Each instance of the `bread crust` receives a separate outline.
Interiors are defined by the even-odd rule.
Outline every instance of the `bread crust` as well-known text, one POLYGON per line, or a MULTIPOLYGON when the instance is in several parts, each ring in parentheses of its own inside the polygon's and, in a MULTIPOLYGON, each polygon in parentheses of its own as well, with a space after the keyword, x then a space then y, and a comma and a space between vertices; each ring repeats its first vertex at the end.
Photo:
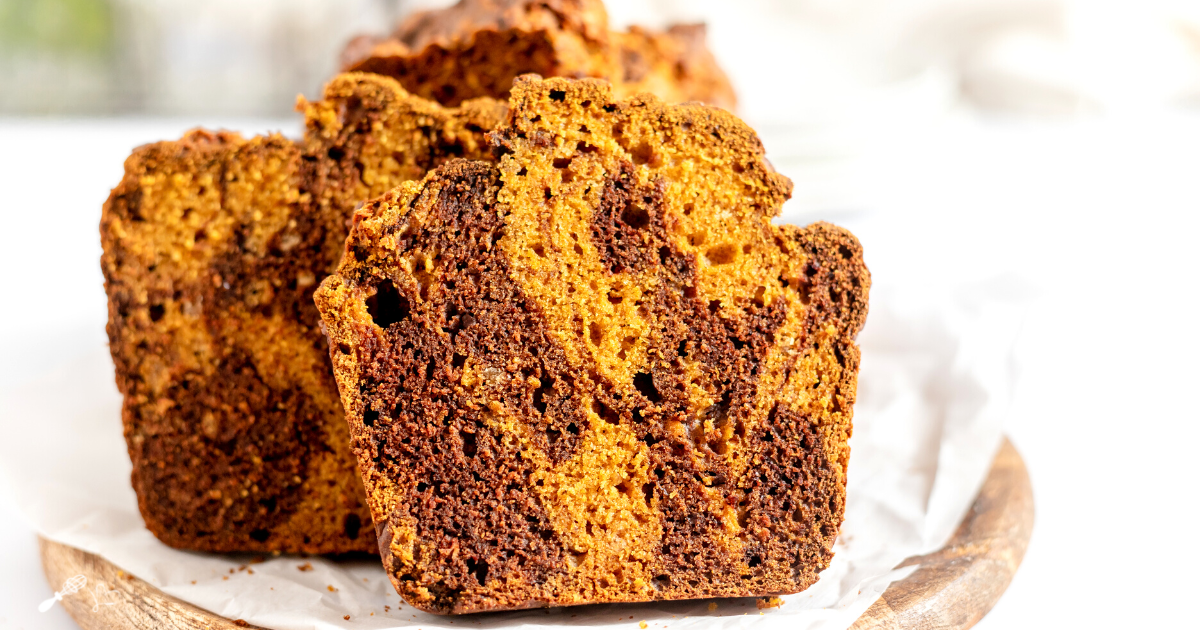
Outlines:
POLYGON ((350 42, 340 56, 343 70, 378 73, 395 78, 412 92, 451 106, 471 97, 507 98, 515 77, 530 73, 548 77, 595 77, 609 80, 620 97, 648 91, 669 102, 699 101, 732 110, 737 106, 733 88, 705 44, 706 28, 701 24, 676 24, 663 31, 633 27, 625 31, 610 31, 606 11, 601 0, 464 0, 444 9, 417 12, 409 17, 388 37, 359 36, 350 42))

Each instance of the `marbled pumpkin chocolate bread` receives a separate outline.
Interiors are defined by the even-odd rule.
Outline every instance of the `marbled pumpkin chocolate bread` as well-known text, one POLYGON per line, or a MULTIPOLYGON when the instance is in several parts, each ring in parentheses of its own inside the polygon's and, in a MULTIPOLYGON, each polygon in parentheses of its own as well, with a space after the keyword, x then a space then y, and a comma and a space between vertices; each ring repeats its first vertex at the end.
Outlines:
POLYGON ((344 70, 371 72, 396 77, 410 92, 451 105, 471 97, 507 98, 514 78, 530 72, 546 77, 596 77, 611 80, 618 95, 630 95, 647 90, 670 102, 699 101, 733 110, 736 100, 730 83, 705 45, 704 25, 676 25, 663 32, 634 27, 625 32, 611 32, 602 0, 461 0, 454 6, 412 14, 388 37, 361 36, 352 41, 341 55, 344 70))
POLYGON ((299 104, 306 116, 306 138, 297 142, 275 135, 245 139, 236 133, 193 131, 180 140, 141 146, 126 160, 124 177, 105 204, 100 228, 109 312, 108 331, 118 386, 124 397, 122 417, 133 469, 132 481, 147 528, 170 546, 207 551, 276 551, 321 553, 377 550, 376 540, 348 441, 347 429, 312 296, 320 280, 337 266, 355 205, 454 157, 490 156, 482 134, 503 119, 504 105, 484 98, 451 110, 405 93, 394 80, 373 75, 341 75, 327 85, 323 101, 299 104))
POLYGON ((842 517, 859 354, 854 340, 866 317, 870 279, 855 236, 833 225, 773 226, 792 184, 770 168, 755 133, 730 113, 696 104, 666 105, 648 96, 618 102, 604 81, 523 78, 514 86, 508 122, 490 135, 503 157, 497 162, 456 160, 369 203, 356 213, 343 262, 316 293, 386 569, 404 599, 427 612, 454 613, 607 602, 774 595, 802 591, 828 566, 842 517))

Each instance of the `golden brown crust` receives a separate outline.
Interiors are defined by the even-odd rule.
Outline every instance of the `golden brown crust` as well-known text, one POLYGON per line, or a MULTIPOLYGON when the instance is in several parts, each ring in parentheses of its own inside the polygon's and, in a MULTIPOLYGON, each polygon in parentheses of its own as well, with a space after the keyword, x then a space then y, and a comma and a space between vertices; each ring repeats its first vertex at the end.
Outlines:
POLYGON ((394 34, 396 40, 413 50, 419 50, 433 44, 449 47, 481 30, 559 31, 578 35, 585 41, 602 43, 607 34, 608 15, 601 0, 469 0, 440 10, 425 11, 412 14, 401 23, 394 34))
POLYGON ((706 28, 704 24, 675 24, 663 32, 633 26, 627 31, 613 33, 619 50, 621 68, 618 95, 630 95, 642 92, 649 92, 668 102, 698 101, 733 111, 736 107, 736 96, 727 77, 706 45, 706 28))
POLYGON ((611 77, 618 71, 607 31, 607 17, 601 0, 463 0, 448 8, 416 13, 405 20, 391 37, 374 41, 370 47, 363 38, 355 39, 342 55, 345 70, 377 73, 395 78, 412 93, 450 105, 475 97, 505 98, 515 77, 532 72, 546 76, 611 77))
POLYGON ((600 0, 463 0, 448 8, 416 13, 407 19, 387 38, 357 37, 344 49, 341 59, 345 70, 379 73, 396 78, 411 92, 451 105, 472 97, 506 98, 516 76, 531 73, 547 77, 596 77, 611 80, 619 96, 648 91, 668 101, 700 101, 732 110, 736 103, 731 85, 706 47, 704 25, 674 25, 663 33, 635 27, 626 32, 610 32, 603 4, 600 0))
POLYGON ((693 104, 668 106, 649 96, 617 101, 604 81, 525 78, 514 87, 508 123, 492 133, 500 162, 454 161, 363 206, 356 215, 342 263, 315 293, 388 574, 406 601, 427 611, 449 613, 624 601, 777 595, 806 589, 829 562, 844 508, 848 446, 859 356, 853 339, 865 320, 870 280, 858 242, 845 230, 821 223, 802 228, 771 225, 792 185, 769 167, 755 133, 725 111, 693 104))
POLYGON ((312 296, 317 283, 337 265, 354 205, 455 156, 488 157, 482 134, 500 121, 505 109, 500 103, 475 101, 453 111, 408 95, 391 79, 369 75, 343 75, 330 82, 322 102, 301 103, 307 118, 306 140, 295 142, 277 135, 247 139, 233 133, 196 130, 177 141, 141 146, 126 160, 124 177, 105 204, 100 227, 109 311, 108 331, 118 387, 124 396, 122 416, 133 469, 132 481, 147 528, 170 546, 209 551, 334 553, 377 550, 354 459, 347 449, 348 435, 312 296))

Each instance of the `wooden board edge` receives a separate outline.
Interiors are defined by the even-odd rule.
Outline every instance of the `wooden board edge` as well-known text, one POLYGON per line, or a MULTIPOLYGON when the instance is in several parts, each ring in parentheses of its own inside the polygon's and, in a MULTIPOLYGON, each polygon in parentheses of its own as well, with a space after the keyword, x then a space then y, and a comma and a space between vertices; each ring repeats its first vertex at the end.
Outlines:
POLYGON ((56 592, 62 591, 68 580, 74 578, 76 583, 82 582, 82 588, 62 598, 56 605, 61 605, 83 630, 235 630, 245 628, 263 629, 240 620, 232 621, 166 594, 144 581, 120 569, 97 555, 39 537, 39 550, 46 578, 56 592))
POLYGON ((883 594, 853 626, 850 630, 891 630, 937 628, 941 630, 965 630, 972 627, 989 612, 1010 584, 1026 552, 1034 523, 1034 505, 1032 488, 1027 469, 1019 453, 1006 437, 999 448, 990 471, 973 505, 946 546, 934 553, 905 560, 898 567, 919 566, 911 575, 890 585, 883 594))

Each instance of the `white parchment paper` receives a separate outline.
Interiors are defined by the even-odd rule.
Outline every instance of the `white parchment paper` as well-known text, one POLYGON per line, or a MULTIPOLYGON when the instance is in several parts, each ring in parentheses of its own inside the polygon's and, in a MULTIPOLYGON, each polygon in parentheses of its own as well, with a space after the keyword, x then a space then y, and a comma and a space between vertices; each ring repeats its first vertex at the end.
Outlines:
MULTIPOLYGON (((44 377, 4 394, 8 416, 0 446, 0 483, 35 529, 48 538, 98 554, 170 594, 227 617, 277 629, 329 628, 574 627, 634 627, 643 620, 652 628, 739 627, 752 621, 771 628, 848 628, 891 582, 916 569, 891 570, 904 558, 938 549, 954 530, 985 476, 996 448, 1013 378, 1008 356, 1019 319, 1014 306, 979 288, 932 292, 894 280, 895 275, 876 270, 867 327, 860 336, 863 356, 850 464, 846 517, 832 565, 814 587, 785 599, 781 607, 760 612, 751 599, 586 607, 506 613, 454 618, 428 615, 403 604, 375 560, 344 561, 279 555, 254 564, 252 558, 175 551, 158 542, 144 527, 129 482, 130 467, 121 430, 120 399, 113 383, 112 366, 99 328, 44 341, 46 351, 74 357, 44 377)), ((873 263, 868 241, 868 265, 886 264, 892 255, 881 246, 873 263)))

